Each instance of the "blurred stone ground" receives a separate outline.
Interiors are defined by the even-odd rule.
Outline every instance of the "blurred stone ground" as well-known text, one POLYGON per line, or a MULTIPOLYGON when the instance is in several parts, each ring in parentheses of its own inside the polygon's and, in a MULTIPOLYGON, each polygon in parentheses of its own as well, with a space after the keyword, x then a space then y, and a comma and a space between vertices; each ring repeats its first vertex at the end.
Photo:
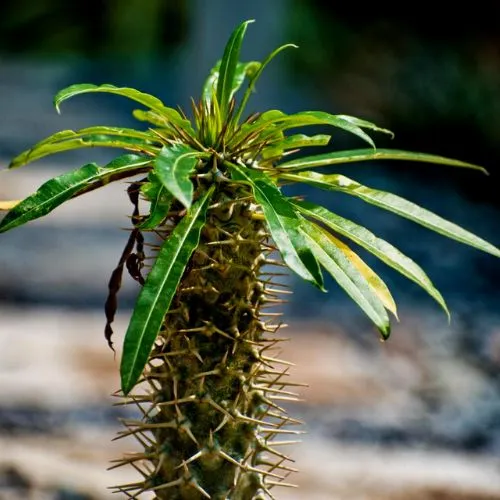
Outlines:
MULTIPOLYGON (((472 451, 456 437, 463 420, 473 420, 472 412, 479 425, 488 425, 474 411, 487 411, 478 406, 490 384, 482 373, 450 352, 437 353, 426 345, 424 330, 429 326, 406 311, 404 322, 389 342, 381 345, 369 331, 366 337, 375 340, 361 343, 340 330, 323 323, 300 322, 283 331, 292 341, 283 344, 283 357, 297 364, 290 373, 295 380, 309 384, 300 394, 304 401, 289 408, 292 413, 305 421, 308 433, 301 444, 290 450, 301 472, 292 478, 300 489, 279 491, 278 498, 289 500, 500 500, 500 454, 494 444, 472 451), (424 402, 429 391, 440 401, 440 413, 424 402)), ((119 428, 119 410, 110 406, 114 400, 109 396, 118 386, 118 360, 107 347, 102 334, 103 318, 100 312, 78 312, 57 308, 3 308, 0 313, 0 500, 81 500, 117 498, 106 491, 108 486, 134 480, 133 471, 122 469, 106 471, 110 460, 133 448, 133 442, 110 442, 119 428)), ((116 346, 120 345, 128 317, 122 313, 116 321, 116 346)), ((495 426, 484 429, 494 439, 495 426)))

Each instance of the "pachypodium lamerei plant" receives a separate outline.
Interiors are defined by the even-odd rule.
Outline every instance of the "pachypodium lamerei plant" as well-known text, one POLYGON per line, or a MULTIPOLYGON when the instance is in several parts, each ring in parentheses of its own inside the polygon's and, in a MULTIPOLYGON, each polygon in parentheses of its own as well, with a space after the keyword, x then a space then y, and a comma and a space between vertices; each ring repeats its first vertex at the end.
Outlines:
POLYGON ((104 146, 129 151, 106 165, 89 164, 45 182, 36 193, 13 205, 0 223, 0 233, 45 215, 70 199, 124 178, 132 178, 127 194, 134 205, 130 237, 117 268, 112 273, 106 307, 107 324, 105 334, 110 345, 118 292, 124 268, 142 285, 124 341, 121 363, 121 402, 139 407, 140 418, 124 420, 125 429, 119 437, 134 436, 144 449, 118 460, 114 466, 131 465, 140 475, 140 480, 114 488, 132 499, 150 491, 159 499, 184 499, 245 500, 274 498, 276 485, 290 486, 286 478, 294 470, 281 446, 289 442, 281 436, 299 433, 279 401, 294 399, 293 383, 288 380, 287 363, 272 353, 281 339, 278 335, 279 321, 266 308, 279 304, 286 287, 277 278, 285 267, 324 291, 322 269, 326 270, 372 320, 385 340, 390 334, 389 312, 396 315, 396 305, 386 285, 340 237, 354 242, 422 287, 448 312, 443 298, 422 269, 408 257, 364 227, 310 201, 282 194, 282 184, 298 183, 352 196, 411 220, 441 234, 500 257, 499 249, 460 227, 396 195, 370 188, 342 175, 316 172, 319 167, 372 160, 397 160, 425 162, 483 170, 475 165, 434 155, 376 148, 367 131, 391 133, 363 119, 317 111, 288 114, 275 110, 244 116, 246 104, 264 68, 278 53, 294 45, 284 45, 273 51, 263 62, 239 62, 240 50, 249 20, 233 31, 222 57, 208 77, 199 102, 192 102, 192 121, 182 112, 165 106, 159 99, 131 88, 85 84, 71 86, 56 94, 55 106, 76 95, 96 92, 117 94, 134 100, 143 107, 133 112, 136 119, 147 124, 141 130, 101 126, 57 132, 14 159, 9 168, 16 168, 54 153, 78 148, 104 146), (287 131, 310 125, 328 125, 354 134, 367 143, 369 148, 305 156, 296 155, 302 148, 327 145, 331 136, 294 134, 287 131), (238 102, 234 96, 246 82, 246 88, 238 102), (141 213, 139 202, 147 201, 148 212, 141 213))

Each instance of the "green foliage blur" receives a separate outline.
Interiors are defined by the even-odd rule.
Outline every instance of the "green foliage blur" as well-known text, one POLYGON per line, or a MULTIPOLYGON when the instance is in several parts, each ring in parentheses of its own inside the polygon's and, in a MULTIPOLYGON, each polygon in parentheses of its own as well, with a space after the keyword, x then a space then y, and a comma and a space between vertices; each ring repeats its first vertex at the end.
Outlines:
MULTIPOLYGON (((289 30, 294 35, 293 40, 301 46, 315 49, 295 51, 292 55, 294 72, 304 86, 314 82, 314 93, 330 101, 336 112, 347 112, 373 120, 397 132, 397 144, 406 149, 416 149, 454 157, 484 165, 490 172, 490 178, 460 172, 452 177, 466 196, 499 205, 497 192, 500 185, 500 146, 498 139, 500 132, 500 33, 498 29, 500 6, 497 2, 477 2, 466 8, 441 8, 425 3, 414 4, 367 4, 362 6, 321 0, 294 0, 290 11, 289 30)), ((439 174, 442 182, 449 182, 448 174, 444 171, 439 174)), ((409 176, 423 175, 420 169, 409 176)))
POLYGON ((110 56, 134 56, 142 54, 160 54, 165 48, 180 44, 185 34, 187 19, 187 0, 178 0, 174 2, 159 0, 87 0, 83 2, 69 2, 65 0, 4 0, 0 7, 0 53, 33 56, 83 56, 92 58, 110 56))

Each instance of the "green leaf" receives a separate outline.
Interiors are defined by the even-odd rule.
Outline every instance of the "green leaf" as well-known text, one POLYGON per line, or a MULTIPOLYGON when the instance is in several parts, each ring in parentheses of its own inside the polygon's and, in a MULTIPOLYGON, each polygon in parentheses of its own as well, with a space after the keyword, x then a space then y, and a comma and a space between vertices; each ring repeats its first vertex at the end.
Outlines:
POLYGON ((296 44, 286 44, 279 47, 269 54, 263 62, 259 66, 255 72, 250 78, 250 81, 248 87, 245 92, 242 99, 237 111, 235 114, 234 123, 238 123, 244 110, 246 107, 249 98, 252 92, 254 91, 256 82, 257 82, 265 68, 279 53, 288 48, 297 48, 296 44))
POLYGON ((344 290, 350 296, 375 324, 381 333, 384 339, 388 338, 390 334, 390 321, 383 304, 359 270, 347 256, 344 250, 339 247, 334 239, 330 238, 328 234, 318 226, 308 221, 303 221, 302 228, 309 240, 310 247, 318 260, 344 290))
MULTIPOLYGON (((271 125, 275 124, 282 130, 311 125, 329 125, 346 131, 359 137, 375 148, 373 140, 363 131, 361 127, 343 115, 332 115, 328 113, 320 111, 310 111, 302 112, 291 115, 287 115, 277 110, 272 110, 263 114, 252 123, 243 124, 240 131, 234 137, 231 144, 238 143, 250 134, 254 135, 264 131, 271 125)), ((372 124, 372 127, 364 127, 390 133, 384 129, 381 129, 372 124)))
MULTIPOLYGON (((106 134, 89 134, 83 131, 91 129, 85 129, 82 131, 62 131, 38 143, 30 149, 22 153, 13 159, 9 166, 10 169, 17 168, 52 154, 89 147, 107 147, 118 148, 138 152, 146 152, 150 154, 156 154, 159 148, 145 141, 145 137, 153 143, 154 137, 143 132, 134 131, 134 135, 131 136, 110 133, 106 134)), ((108 127, 92 127, 92 129, 100 129, 109 131, 108 127)))
POLYGON ((284 150, 300 148, 304 147, 317 146, 324 146, 328 144, 332 136, 321 134, 312 136, 308 136, 304 134, 297 134, 290 136, 286 137, 279 145, 284 150))
POLYGON ((170 209, 171 204, 173 200, 173 196, 165 187, 154 172, 150 172, 148 176, 149 181, 143 186, 141 186, 141 192, 150 202, 150 209, 148 217, 141 223, 136 226, 140 229, 154 229, 162 223, 166 217, 170 209))
POLYGON ((88 84, 77 84, 68 87, 58 92, 54 99, 54 104, 58 113, 60 113, 60 104, 64 101, 75 96, 88 93, 109 93, 119 95, 131 99, 156 112, 167 119, 171 123, 182 129, 191 135, 195 135, 189 121, 181 116, 179 112, 172 108, 166 107, 161 100, 151 95, 132 88, 118 87, 107 84, 100 85, 88 84))
POLYGON ((55 143, 70 139, 84 138, 88 136, 100 135, 109 136, 123 137, 127 139, 139 139, 138 144, 140 141, 158 143, 158 138, 147 131, 142 131, 131 128, 102 126, 93 126, 75 131, 71 130, 66 130, 58 132, 37 143, 35 147, 37 146, 55 143))
POLYGON ((383 262, 414 282, 427 292, 444 310, 449 318, 449 311, 443 298, 421 267, 391 244, 384 240, 379 238, 367 229, 330 211, 323 207, 310 202, 302 201, 292 201, 293 205, 305 216, 313 218, 339 234, 348 238, 377 257, 383 262))
MULTIPOLYGON (((245 62, 239 62, 237 63, 229 99, 231 99, 238 90, 240 89, 244 82, 245 78, 249 78, 251 79, 261 66, 261 62, 256 61, 245 62)), ((209 76, 204 83, 202 94, 202 98, 207 102, 211 102, 213 95, 216 95, 216 91, 219 78, 221 61, 218 61, 216 65, 212 69, 209 76)))
POLYGON ((186 208, 190 207, 193 196, 193 184, 190 178, 195 169, 200 157, 204 154, 186 145, 177 144, 173 146, 163 148, 155 159, 154 164, 155 172, 160 180, 169 192, 179 200, 186 208))
POLYGON ((164 116, 157 112, 149 110, 136 109, 132 111, 133 117, 139 121, 148 123, 160 128, 170 128, 171 124, 169 120, 164 116))
POLYGON ((347 115, 335 115, 340 119, 349 122, 357 127, 364 128, 389 135, 392 139, 394 137, 394 133, 390 130, 379 127, 375 124, 366 120, 351 116, 347 115))
POLYGON ((293 207, 280 191, 264 173, 234 164, 227 163, 233 174, 233 179, 243 181, 251 186, 257 203, 261 206, 272 237, 288 267, 302 278, 312 283, 320 289, 324 291, 322 274, 318 264, 300 228, 303 218, 296 213, 293 207))
POLYGON ((203 197, 196 201, 162 245, 155 262, 138 297, 124 341, 123 353, 121 363, 121 384, 122 390, 125 395, 133 388, 140 376, 147 362, 151 350, 172 300, 176 293, 180 281, 191 256, 198 246, 208 207, 213 191, 213 186, 203 197))
POLYGON ((280 157, 284 151, 292 149, 299 149, 305 147, 320 146, 324 146, 328 144, 331 138, 329 135, 320 134, 312 136, 308 136, 304 134, 295 134, 273 142, 262 150, 262 154, 263 158, 273 158, 280 157))
POLYGON ((78 195, 98 187, 118 178, 134 175, 142 171, 151 162, 151 158, 135 155, 125 155, 115 159, 104 167, 100 167, 95 164, 88 164, 78 169, 61 175, 46 182, 33 194, 22 201, 9 211, 0 223, 0 232, 4 232, 43 216, 47 214, 63 203, 78 195))
POLYGON ((409 201, 394 194, 370 188, 339 174, 323 175, 316 172, 307 171, 296 174, 284 174, 279 177, 305 183, 323 189, 340 192, 355 196, 366 202, 389 211, 413 221, 440 234, 493 255, 500 257, 500 250, 484 240, 453 223, 409 201))
POLYGON ((397 308, 395 302, 390 291, 385 283, 361 258, 344 243, 326 230, 322 228, 320 228, 334 244, 339 250, 343 252, 348 259, 366 281, 370 288, 386 309, 392 313, 398 319, 397 308))
POLYGON ((334 152, 299 158, 283 163, 278 166, 279 169, 294 170, 299 170, 337 164, 377 160, 400 160, 439 164, 474 169, 487 173, 485 169, 479 166, 457 160, 430 154, 388 149, 359 149, 334 152))
POLYGON ((227 118, 229 105, 235 84, 238 62, 243 39, 248 25, 255 21, 249 20, 239 25, 232 34, 225 48, 220 67, 216 88, 216 95, 221 111, 223 119, 227 118))

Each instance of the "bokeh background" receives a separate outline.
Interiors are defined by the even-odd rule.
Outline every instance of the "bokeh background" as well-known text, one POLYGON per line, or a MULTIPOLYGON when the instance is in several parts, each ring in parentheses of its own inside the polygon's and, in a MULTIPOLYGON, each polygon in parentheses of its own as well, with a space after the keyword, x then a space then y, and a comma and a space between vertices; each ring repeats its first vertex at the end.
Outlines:
MULTIPOLYGON (((312 108, 364 117, 396 132, 396 139, 377 138, 379 146, 418 150, 455 157, 488 167, 490 176, 453 168, 402 163, 349 165, 340 170, 366 184, 400 194, 500 245, 500 141, 500 3, 479 0, 460 10, 424 1, 413 5, 341 3, 322 0, 255 0, 248 2, 221 0, 90 0, 86 2, 3 0, 0 9, 0 162, 5 168, 10 158, 52 132, 100 124, 132 126, 131 105, 117 96, 86 96, 64 104, 61 117, 52 108, 52 97, 59 89, 76 82, 112 83, 156 94, 169 105, 188 106, 190 96, 198 96, 204 77, 218 58, 232 29, 244 19, 254 18, 243 47, 243 60, 261 59, 279 44, 295 41, 301 49, 280 54, 261 80, 249 110, 276 108, 291 112, 312 108)), ((360 252, 388 282, 399 304, 401 322, 395 324, 391 340, 383 344, 361 312, 330 281, 328 296, 289 278, 296 293, 284 309, 291 340, 283 354, 296 363, 295 377, 311 386, 302 392, 303 401, 289 408, 305 421, 308 434, 292 451, 302 472, 294 478, 301 489, 280 491, 282 499, 397 500, 500 500, 500 261, 432 234, 408 222, 338 195, 308 192, 321 202, 388 239, 424 267, 447 300, 452 313, 452 324, 424 292, 360 252)), ((109 395, 118 387, 118 361, 105 344, 103 307, 108 279, 126 240, 130 209, 122 183, 70 202, 49 216, 0 237, 0 499, 110 499, 106 487, 129 479, 127 470, 105 471, 109 461, 134 443, 112 443, 121 413, 109 395)), ((24 197, 53 175, 90 161, 106 162, 113 152, 92 149, 52 157, 15 172, 0 172, 0 200, 24 197)), ((120 344, 138 288, 127 282, 120 297, 121 312, 116 324, 116 344, 120 344)), ((339 131, 325 150, 363 146, 339 131)))

